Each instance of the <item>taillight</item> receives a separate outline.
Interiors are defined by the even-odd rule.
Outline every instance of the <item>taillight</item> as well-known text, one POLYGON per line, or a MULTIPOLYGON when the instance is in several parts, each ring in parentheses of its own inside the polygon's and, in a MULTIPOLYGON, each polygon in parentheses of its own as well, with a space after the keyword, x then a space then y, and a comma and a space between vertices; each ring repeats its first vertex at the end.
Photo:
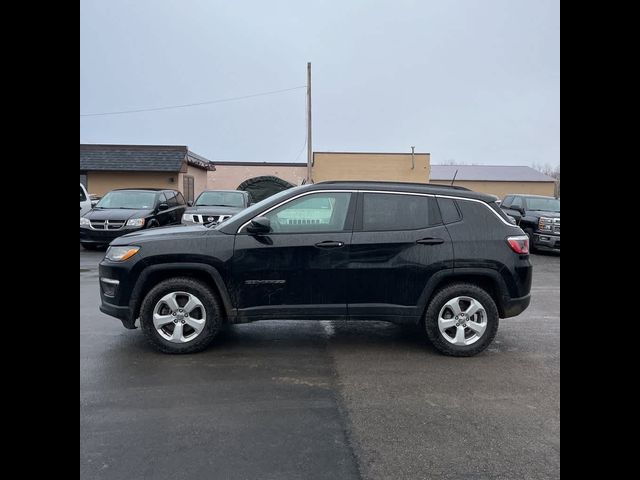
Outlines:
POLYGON ((520 236, 512 236, 507 238, 507 242, 513 251, 519 254, 529 254, 529 238, 525 234, 520 236))

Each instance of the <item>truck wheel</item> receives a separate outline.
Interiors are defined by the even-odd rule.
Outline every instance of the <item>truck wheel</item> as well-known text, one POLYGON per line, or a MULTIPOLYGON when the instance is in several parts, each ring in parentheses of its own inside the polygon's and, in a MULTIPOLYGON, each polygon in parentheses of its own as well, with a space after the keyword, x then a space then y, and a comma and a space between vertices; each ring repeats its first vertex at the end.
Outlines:
POLYGON ((497 332, 499 321, 499 316, 497 308, 491 296, 483 289, 475 285, 467 283, 456 283, 447 286, 436 293, 429 304, 425 316, 424 324, 427 336, 436 349, 446 355, 462 357, 476 355, 485 349, 493 340, 497 332))
POLYGON ((186 277, 180 277, 162 281, 151 289, 142 302, 140 313, 141 327, 148 341, 157 349, 165 353, 191 353, 203 350, 208 347, 221 328, 222 320, 222 311, 219 300, 209 287, 200 281, 186 277))

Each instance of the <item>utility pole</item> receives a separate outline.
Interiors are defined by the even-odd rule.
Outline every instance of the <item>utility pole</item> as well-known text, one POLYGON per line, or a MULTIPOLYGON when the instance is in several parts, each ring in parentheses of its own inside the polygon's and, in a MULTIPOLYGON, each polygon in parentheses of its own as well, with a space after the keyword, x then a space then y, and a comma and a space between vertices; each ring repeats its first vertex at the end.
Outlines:
POLYGON ((313 153, 312 146, 312 127, 311 104, 311 64, 309 61, 307 64, 307 176, 306 183, 312 183, 312 164, 313 160, 312 157, 313 153))

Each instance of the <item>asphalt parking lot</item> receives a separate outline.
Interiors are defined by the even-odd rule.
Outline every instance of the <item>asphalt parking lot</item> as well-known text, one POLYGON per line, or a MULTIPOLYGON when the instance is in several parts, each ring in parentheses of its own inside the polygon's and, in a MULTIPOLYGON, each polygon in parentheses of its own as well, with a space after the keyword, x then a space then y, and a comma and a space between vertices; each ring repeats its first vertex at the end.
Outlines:
POLYGON ((354 479, 559 479, 560 256, 533 254, 534 276, 531 307, 520 316, 502 321, 495 342, 483 353, 470 359, 440 356, 419 331, 379 322, 337 322, 267 321, 230 327, 207 351, 193 355, 173 356, 156 353, 146 342, 141 332, 125 330, 117 320, 99 312, 97 264, 105 253, 80 251, 80 471, 82 479, 354 479))

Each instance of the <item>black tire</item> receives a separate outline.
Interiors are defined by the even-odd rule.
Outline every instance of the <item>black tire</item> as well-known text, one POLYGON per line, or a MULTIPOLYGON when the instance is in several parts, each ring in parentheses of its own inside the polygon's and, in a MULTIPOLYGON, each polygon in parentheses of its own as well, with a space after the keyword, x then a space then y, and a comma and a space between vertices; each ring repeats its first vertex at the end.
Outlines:
POLYGON ((209 346, 220 330, 223 322, 222 308, 217 296, 207 285, 200 281, 186 277, 177 277, 170 279, 164 280, 151 289, 145 297, 141 305, 140 316, 141 327, 148 341, 158 350, 164 353, 176 354, 193 353, 203 350, 209 346), (183 343, 174 343, 162 337, 153 324, 153 311, 159 300, 170 292, 188 292, 195 295, 202 303, 206 312, 206 321, 203 329, 197 337, 190 341, 183 343))
POLYGON ((148 225, 147 228, 154 228, 159 227, 159 223, 155 220, 151 220, 148 225))
POLYGON ((81 243, 82 248, 89 251, 94 251, 98 249, 98 245, 92 244, 81 243))
POLYGON ((483 351, 494 339, 498 329, 499 321, 499 314, 495 303, 491 296, 483 289, 473 284, 467 283, 454 283, 443 288, 434 295, 429 304, 425 315, 424 324, 427 336, 436 349, 447 356, 466 357, 475 355, 483 351), (487 325, 485 331, 479 339, 470 345, 465 346, 452 344, 444 338, 438 327, 438 317, 441 310, 448 301, 459 296, 467 296, 479 301, 485 309, 487 317, 487 325))

